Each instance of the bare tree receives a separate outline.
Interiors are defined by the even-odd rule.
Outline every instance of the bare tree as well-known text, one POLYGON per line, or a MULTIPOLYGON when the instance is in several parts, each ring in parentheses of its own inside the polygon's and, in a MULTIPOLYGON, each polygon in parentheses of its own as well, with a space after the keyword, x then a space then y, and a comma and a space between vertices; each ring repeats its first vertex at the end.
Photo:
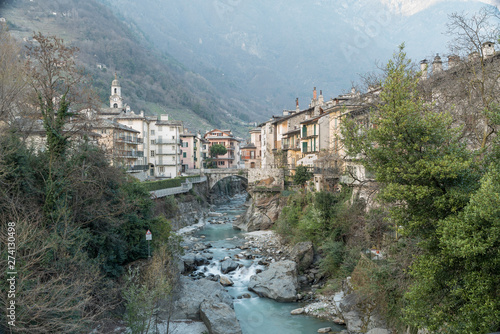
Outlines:
POLYGON ((26 78, 24 74, 24 64, 21 55, 21 47, 9 33, 5 23, 0 23, 0 111, 0 122, 5 126, 10 126, 17 116, 25 116, 27 110, 26 101, 27 87, 26 78))
POLYGON ((454 13, 449 16, 448 33, 453 38, 449 45, 451 53, 448 59, 448 69, 444 72, 433 71, 433 76, 429 83, 429 91, 438 109, 451 111, 455 120, 455 124, 462 127, 462 138, 471 148, 484 149, 490 145, 497 130, 491 119, 492 113, 499 104, 500 80, 500 56, 495 53, 494 45, 500 34, 498 18, 493 11, 483 8, 477 13, 471 15, 454 13))

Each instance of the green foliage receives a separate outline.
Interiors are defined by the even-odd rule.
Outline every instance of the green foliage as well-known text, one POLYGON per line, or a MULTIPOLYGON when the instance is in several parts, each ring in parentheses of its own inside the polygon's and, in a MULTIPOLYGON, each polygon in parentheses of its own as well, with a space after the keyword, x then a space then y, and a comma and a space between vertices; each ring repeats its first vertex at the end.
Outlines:
MULTIPOLYGON (((494 163, 486 174, 485 161, 496 162, 486 151, 480 156, 469 150, 460 140, 460 129, 453 126, 450 114, 433 112, 431 103, 424 100, 417 88, 419 75, 411 70, 402 46, 393 59, 388 62, 381 97, 382 103, 377 110, 371 112, 370 119, 373 127, 367 127, 353 119, 345 121, 342 131, 349 156, 362 156, 359 162, 376 174, 376 180, 382 185, 379 199, 388 204, 390 221, 398 232, 402 232, 407 244, 415 244, 411 253, 389 251, 388 255, 397 260, 377 267, 370 272, 379 286, 372 291, 384 292, 377 299, 386 301, 387 312, 393 320, 402 318, 401 306, 404 306, 404 322, 418 328, 425 327, 435 331, 451 333, 483 333, 500 328, 499 280, 500 266, 498 248, 500 237, 498 223, 497 202, 498 173, 494 163), (401 273, 410 272, 410 277, 401 273)), ((371 233, 379 234, 389 226, 379 218, 373 216, 371 233)))
POLYGON ((170 188, 179 187, 182 185, 182 180, 179 178, 172 178, 174 179, 169 179, 157 181, 153 181, 145 182, 141 185, 148 191, 153 191, 157 190, 170 188))
POLYGON ((179 177, 157 181, 150 181, 142 182, 141 185, 148 191, 153 191, 163 189, 178 187, 180 187, 184 181, 184 180, 197 177, 198 176, 182 176, 184 177, 179 177))
POLYGON ((305 195, 297 193, 290 195, 287 204, 274 227, 277 233, 287 241, 293 243, 304 241, 311 241, 323 256, 320 264, 321 270, 329 277, 345 277, 353 270, 356 264, 361 245, 357 246, 349 245, 348 241, 352 238, 351 229, 359 218, 364 212, 364 206, 356 202, 349 204, 348 200, 351 194, 350 189, 346 188, 340 193, 317 192, 305 195))
POLYGON ((440 221, 437 232, 439 237, 439 251, 423 254, 411 268, 415 278, 415 283, 408 293, 409 306, 406 310, 406 316, 411 325, 423 318, 424 300, 426 309, 433 315, 426 322, 430 330, 445 330, 450 333, 483 333, 498 330, 500 325, 500 302, 498 298, 500 291, 500 195, 500 170, 498 166, 491 166, 490 170, 482 177, 479 190, 471 196, 470 201, 464 210, 455 215, 451 215, 440 221))
POLYGON ((307 167, 302 165, 298 165, 296 168, 295 173, 293 177, 293 180, 296 185, 303 186, 312 178, 313 174, 309 171, 307 167))
POLYGON ((138 267, 134 268, 130 267, 126 277, 127 283, 123 294, 126 304, 126 308, 125 321, 133 334, 144 334, 149 332, 157 323, 156 313, 158 310, 159 302, 168 298, 171 293, 174 284, 171 273, 169 271, 173 262, 166 247, 165 242, 154 255, 151 261, 145 266, 141 268, 138 267))
POLYGON ((212 144, 214 145, 210 146, 209 151, 210 157, 214 158, 218 156, 222 156, 226 154, 227 153, 227 149, 224 145, 220 144, 212 144))

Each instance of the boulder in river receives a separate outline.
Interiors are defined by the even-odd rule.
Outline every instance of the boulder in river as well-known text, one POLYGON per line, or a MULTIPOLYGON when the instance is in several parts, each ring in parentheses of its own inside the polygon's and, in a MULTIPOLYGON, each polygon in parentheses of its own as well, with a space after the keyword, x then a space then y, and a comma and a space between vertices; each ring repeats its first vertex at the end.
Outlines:
POLYGON ((230 286, 234 285, 234 282, 229 278, 225 276, 220 276, 220 281, 219 281, 221 285, 226 286, 230 286))
POLYGON ((205 279, 201 279, 196 281, 184 276, 180 276, 180 287, 177 292, 179 295, 176 299, 173 307, 169 305, 169 302, 161 303, 160 306, 159 319, 167 319, 170 311, 172 313, 171 320, 183 319, 200 320, 200 304, 206 299, 214 303, 222 303, 226 304, 231 308, 233 304, 233 300, 227 291, 217 282, 212 281, 205 279))
POLYGON ((296 301, 297 290, 298 288, 296 263, 294 261, 286 260, 277 262, 271 264, 268 269, 258 274, 251 277, 248 285, 248 289, 255 292, 260 296, 269 298, 281 302, 291 302, 296 301))
POLYGON ((220 302, 216 303, 210 300, 206 300, 200 304, 200 312, 201 318, 209 330, 210 334, 241 334, 242 330, 236 317, 235 311, 228 305, 220 302))
POLYGON ((193 253, 187 253, 181 257, 181 259, 184 263, 184 272, 189 272, 195 270, 198 266, 208 264, 209 262, 207 258, 201 255, 193 253))
POLYGON ((296 262, 300 271, 302 271, 310 267, 313 262, 314 256, 314 252, 313 245, 311 241, 305 242, 300 242, 295 245, 290 253, 290 257, 296 262))
POLYGON ((240 265, 236 262, 231 260, 226 260, 221 262, 221 272, 225 274, 226 274, 229 272, 236 270, 239 266, 240 265))

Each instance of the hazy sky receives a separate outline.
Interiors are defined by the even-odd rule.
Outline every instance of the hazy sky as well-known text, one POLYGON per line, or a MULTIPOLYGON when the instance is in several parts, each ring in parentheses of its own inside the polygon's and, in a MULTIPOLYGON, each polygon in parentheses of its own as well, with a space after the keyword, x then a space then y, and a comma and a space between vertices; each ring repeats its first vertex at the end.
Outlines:
MULTIPOLYGON (((420 11, 425 9, 434 4, 447 1, 448 0, 380 0, 384 3, 388 5, 394 12, 403 14, 404 15, 412 15, 420 11)), ((485 3, 493 5, 498 6, 500 5, 500 0, 478 0, 485 3)), ((470 0, 461 0, 464 1, 472 1, 470 0)))

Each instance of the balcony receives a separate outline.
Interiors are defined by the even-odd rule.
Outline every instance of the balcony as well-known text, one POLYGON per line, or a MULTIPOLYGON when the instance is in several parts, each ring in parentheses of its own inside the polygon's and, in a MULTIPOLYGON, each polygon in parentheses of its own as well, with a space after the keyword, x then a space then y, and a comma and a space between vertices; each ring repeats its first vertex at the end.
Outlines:
POLYGON ((174 144, 175 145, 179 145, 181 144, 181 140, 179 139, 156 139, 156 141, 155 143, 159 145, 166 145, 170 144, 170 145, 174 144))
POLYGON ((144 152, 142 151, 118 151, 117 154, 118 157, 127 158, 139 158, 144 157, 144 152))
POLYGON ((181 151, 179 150, 164 150, 166 151, 161 150, 156 152, 157 155, 181 155, 181 151))
POLYGON ((126 165, 125 168, 127 172, 135 172, 146 171, 150 168, 149 167, 148 165, 136 165, 132 166, 130 165, 126 165))
POLYGON ((180 162, 178 161, 160 161, 155 165, 160 166, 173 166, 180 165, 180 162))
POLYGON ((130 136, 119 136, 116 140, 119 142, 123 142, 133 144, 138 144, 143 143, 143 139, 141 138, 134 137, 130 136))

